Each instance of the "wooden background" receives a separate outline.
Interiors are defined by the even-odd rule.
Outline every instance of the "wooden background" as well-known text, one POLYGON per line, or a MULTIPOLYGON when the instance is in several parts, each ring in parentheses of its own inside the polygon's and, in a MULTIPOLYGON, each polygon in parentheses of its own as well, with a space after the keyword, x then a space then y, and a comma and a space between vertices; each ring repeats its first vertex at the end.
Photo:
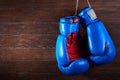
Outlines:
MULTIPOLYGON (((114 61, 111 63, 107 65, 97 67, 93 67, 86 73, 82 75, 69 77, 69 76, 64 75, 59 71, 57 67, 57 63, 55 57, 55 47, 56 39, 59 33, 59 28, 58 21, 59 23, 59 18, 68 15, 74 15, 75 7, 76 0, 0 0, 0 80, 120 80, 120 27, 120 0, 90 0, 91 4, 100 20, 102 20, 106 26, 106 27, 114 41, 116 46, 117 51, 117 55, 114 61)), ((83 8, 87 6, 86 1, 87 0, 79 0, 79 11, 83 8)))

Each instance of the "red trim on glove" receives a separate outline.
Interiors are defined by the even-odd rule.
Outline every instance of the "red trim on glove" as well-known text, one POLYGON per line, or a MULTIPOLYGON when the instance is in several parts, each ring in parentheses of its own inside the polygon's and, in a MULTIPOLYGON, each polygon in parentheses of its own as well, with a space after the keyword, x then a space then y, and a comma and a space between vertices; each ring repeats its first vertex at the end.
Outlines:
POLYGON ((76 41, 77 37, 77 33, 73 32, 75 33, 71 33, 71 34, 67 39, 67 48, 70 61, 71 62, 83 56, 82 55, 81 53, 82 53, 80 49, 81 48, 78 48, 77 44, 77 39, 76 41))

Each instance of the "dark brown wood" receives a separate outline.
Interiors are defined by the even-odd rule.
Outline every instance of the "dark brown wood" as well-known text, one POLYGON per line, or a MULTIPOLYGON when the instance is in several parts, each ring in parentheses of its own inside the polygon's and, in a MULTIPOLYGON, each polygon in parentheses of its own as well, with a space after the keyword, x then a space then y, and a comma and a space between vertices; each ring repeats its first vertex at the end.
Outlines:
MULTIPOLYGON (((102 20, 104 23, 115 43, 117 51, 117 54, 115 59, 112 63, 105 65, 101 66, 93 67, 86 73, 82 75, 76 76, 72 76, 72 77, 64 75, 59 71, 57 67, 57 63, 55 57, 55 45, 57 36, 59 33, 59 18, 68 15, 74 15, 76 1, 74 0, 0 0, 0 80, 120 80, 120 53, 119 55, 120 49, 120 37, 119 39, 120 33, 120 26, 119 28, 120 22, 120 0, 90 0, 91 4, 100 20, 102 20)), ((79 0, 79 7, 78 11, 87 6, 86 0, 79 0)))

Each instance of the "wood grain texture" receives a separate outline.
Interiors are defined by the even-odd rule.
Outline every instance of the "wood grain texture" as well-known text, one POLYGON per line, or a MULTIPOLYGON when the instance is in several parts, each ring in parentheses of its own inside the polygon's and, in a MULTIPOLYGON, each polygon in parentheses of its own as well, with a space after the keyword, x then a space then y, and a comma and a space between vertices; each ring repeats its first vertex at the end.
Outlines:
MULTIPOLYGON (((120 80, 120 49, 120 37, 119 39, 120 33, 120 26, 119 28, 120 22, 120 0, 90 0, 91 3, 99 19, 103 21, 110 34, 113 39, 116 46, 117 52, 117 54, 115 60, 111 63, 110 64, 97 67, 93 67, 86 73, 82 75, 69 77, 69 76, 64 75, 59 71, 57 67, 57 63, 55 57, 55 47, 56 39, 59 33, 59 18, 68 15, 74 15, 75 7, 75 0, 0 0, 0 80, 120 80)), ((86 0, 82 0, 82 2, 79 2, 79 11, 83 8, 87 6, 86 0)))

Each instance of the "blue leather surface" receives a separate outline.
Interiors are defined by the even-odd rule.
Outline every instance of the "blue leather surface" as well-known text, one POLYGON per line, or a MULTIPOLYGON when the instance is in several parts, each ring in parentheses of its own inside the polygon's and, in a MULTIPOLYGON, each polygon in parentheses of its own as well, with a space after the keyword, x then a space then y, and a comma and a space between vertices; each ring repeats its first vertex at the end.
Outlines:
POLYGON ((79 23, 79 19, 78 22, 72 23, 71 20, 73 20, 78 17, 74 16, 66 16, 68 17, 61 18, 60 21, 60 33, 62 33, 58 36, 56 44, 56 57, 58 64, 58 66, 59 70, 65 74, 70 75, 76 75, 81 74, 87 71, 89 67, 89 65, 88 61, 82 58, 74 60, 75 61, 70 62, 68 55, 67 48, 67 37, 73 32, 79 32, 79 26, 80 28, 79 23))
POLYGON ((89 16, 87 12, 90 10, 91 10, 93 9, 88 7, 84 9, 79 13, 79 15, 81 19, 81 23, 84 27, 86 30, 88 38, 88 43, 89 49, 91 53, 90 57, 89 57, 92 62, 96 64, 106 64, 112 61, 114 58, 116 54, 116 50, 113 42, 103 23, 96 18, 97 19, 92 20, 90 16, 89 16))
POLYGON ((82 74, 86 72, 88 70, 89 66, 88 61, 85 59, 81 58, 79 59, 78 59, 74 61, 68 65, 67 66, 63 66, 58 64, 58 66, 62 73, 63 72, 64 74, 71 75, 73 76, 74 75, 82 74))

